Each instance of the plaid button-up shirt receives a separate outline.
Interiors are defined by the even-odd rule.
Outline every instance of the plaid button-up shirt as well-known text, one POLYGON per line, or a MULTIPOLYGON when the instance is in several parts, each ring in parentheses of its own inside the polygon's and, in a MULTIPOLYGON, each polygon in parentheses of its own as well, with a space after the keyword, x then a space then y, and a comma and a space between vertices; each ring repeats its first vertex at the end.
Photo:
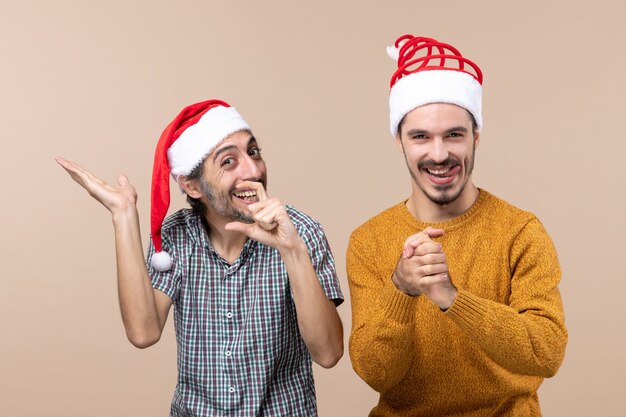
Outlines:
MULTIPOLYGON (((311 357, 299 333, 295 307, 285 266, 277 250, 252 240, 247 241, 239 257, 231 266, 212 247, 200 218, 188 208, 169 217, 162 226, 163 247, 173 258, 173 268, 165 272, 156 271, 149 265, 154 249, 151 244, 148 253, 148 268, 153 287, 165 293, 173 300, 178 359, 178 380, 169 416, 315 416, 317 412, 311 357)), ((285 207, 299 234, 307 245, 311 261, 327 297, 340 304, 343 298, 336 275, 333 257, 320 224, 291 206, 285 207)))

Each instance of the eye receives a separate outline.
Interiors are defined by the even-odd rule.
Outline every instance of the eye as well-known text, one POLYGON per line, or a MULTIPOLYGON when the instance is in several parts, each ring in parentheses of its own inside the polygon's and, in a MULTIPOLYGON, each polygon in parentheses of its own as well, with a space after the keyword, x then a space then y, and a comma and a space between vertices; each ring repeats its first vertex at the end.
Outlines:
POLYGON ((229 158, 225 158, 220 164, 220 167, 227 167, 233 165, 235 161, 234 158, 230 157, 227 157, 229 158))
POLYGON ((459 132, 451 132, 449 135, 449 137, 457 138, 461 138, 464 136, 459 132))
POLYGON ((412 139, 425 139, 428 137, 424 134, 416 134, 412 136, 412 139))
POLYGON ((257 158, 261 156, 261 149, 257 147, 253 147, 248 150, 248 155, 253 158, 257 158))

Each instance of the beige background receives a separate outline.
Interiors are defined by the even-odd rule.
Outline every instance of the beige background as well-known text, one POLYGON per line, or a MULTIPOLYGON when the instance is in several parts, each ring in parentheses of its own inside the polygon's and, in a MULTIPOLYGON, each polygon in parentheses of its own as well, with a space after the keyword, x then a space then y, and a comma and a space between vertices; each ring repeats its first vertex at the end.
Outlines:
MULTIPOLYGON (((622 1, 429 2, 409 1, 258 2, 176 1, 1 0, 0 17, 0 107, 2 218, 0 302, 0 415, 7 416, 166 416, 176 378, 174 333, 170 322, 160 344, 141 352, 126 341, 117 306, 112 228, 108 213, 78 188, 52 159, 58 154, 75 160, 111 182, 124 171, 138 188, 142 225, 148 225, 149 183, 154 145, 162 129, 184 105, 207 98, 224 98, 244 114, 260 139, 269 169, 270 193, 308 212, 325 225, 346 297, 345 252, 349 233, 365 220, 409 195, 409 176, 388 132, 387 93, 393 65, 384 48, 402 33, 425 34, 453 44, 482 67, 485 74, 484 128, 474 182, 540 217, 556 242, 564 273, 562 288, 570 337, 565 363, 556 377, 545 382, 540 393, 545 416, 626 416, 624 293, 626 289, 624 261, 626 225, 625 45, 626 7, 622 1)), ((378 396, 352 372, 347 353, 335 369, 316 369, 320 416, 365 416, 378 396)), ((347 337, 350 329, 350 299, 340 309, 347 337)), ((174 209, 185 205, 182 197, 176 195, 174 209)))

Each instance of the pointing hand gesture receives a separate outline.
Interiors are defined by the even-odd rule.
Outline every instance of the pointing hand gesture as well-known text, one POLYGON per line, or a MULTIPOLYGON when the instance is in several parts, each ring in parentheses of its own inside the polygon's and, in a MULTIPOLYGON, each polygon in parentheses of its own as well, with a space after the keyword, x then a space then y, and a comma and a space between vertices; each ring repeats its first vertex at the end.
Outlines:
POLYGON ((254 189, 259 200, 247 207, 255 223, 249 224, 238 222, 231 222, 225 225, 226 230, 241 232, 249 237, 249 238, 278 249, 290 249, 295 247, 301 240, 291 220, 288 215, 284 206, 278 199, 268 197, 262 184, 258 182, 245 181, 237 185, 236 189, 254 189))

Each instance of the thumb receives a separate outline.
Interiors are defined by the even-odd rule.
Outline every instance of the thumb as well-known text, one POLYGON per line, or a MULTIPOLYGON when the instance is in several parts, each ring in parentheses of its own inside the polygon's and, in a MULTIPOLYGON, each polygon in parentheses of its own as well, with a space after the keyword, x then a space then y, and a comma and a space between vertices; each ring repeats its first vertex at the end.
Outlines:
POLYGON ((118 177, 117 181, 120 186, 124 186, 129 184, 129 180, 128 179, 124 174, 120 174, 118 177))
POLYGON ((435 238, 443 236, 445 233, 446 232, 442 229, 438 229, 430 227, 428 227, 425 229, 424 230, 430 238, 435 238))
POLYGON ((224 226, 225 230, 230 231, 232 231, 242 233, 250 237, 254 224, 249 224, 241 222, 229 222, 224 226))

